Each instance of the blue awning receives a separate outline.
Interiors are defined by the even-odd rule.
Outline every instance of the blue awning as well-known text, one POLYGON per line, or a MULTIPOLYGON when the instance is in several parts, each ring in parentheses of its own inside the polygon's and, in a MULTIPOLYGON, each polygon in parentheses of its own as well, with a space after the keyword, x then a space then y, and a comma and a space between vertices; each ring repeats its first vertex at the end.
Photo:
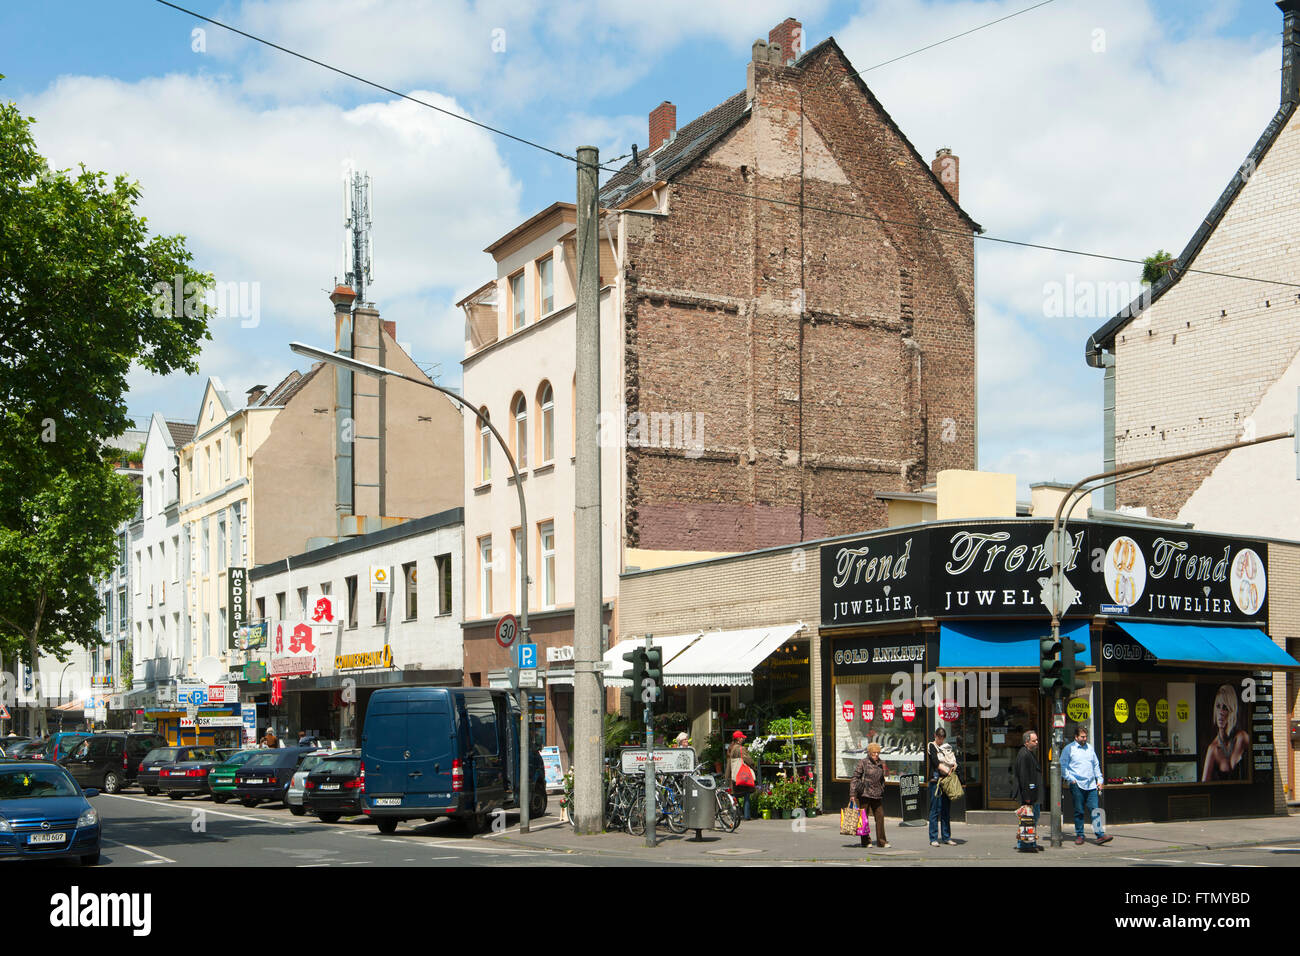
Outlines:
MULTIPOLYGON (((940 626, 939 669, 994 670, 1012 668, 1038 669, 1040 661, 1040 641, 1051 636, 1050 621, 1018 622, 994 621, 945 622, 940 626)), ((1085 621, 1062 621, 1060 632, 1062 639, 1071 639, 1083 645, 1085 650, 1075 657, 1080 666, 1091 666, 1089 624, 1085 621)))
POLYGON ((1163 663, 1216 664, 1231 664, 1269 670, 1300 670, 1300 663, 1281 649, 1260 629, 1248 628, 1118 621, 1119 626, 1163 663))

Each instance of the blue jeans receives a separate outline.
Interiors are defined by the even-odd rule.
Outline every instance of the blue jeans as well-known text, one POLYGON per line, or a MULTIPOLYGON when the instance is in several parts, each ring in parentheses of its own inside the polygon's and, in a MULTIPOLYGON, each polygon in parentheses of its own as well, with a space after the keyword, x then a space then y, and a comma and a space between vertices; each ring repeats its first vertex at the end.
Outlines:
POLYGON ((747 821, 752 819, 752 798, 755 788, 751 787, 743 787, 735 786, 733 789, 733 795, 741 811, 743 820, 747 821))
POLYGON ((930 791, 929 830, 930 842, 951 840, 951 831, 950 814, 951 802, 948 796, 942 792, 937 781, 932 781, 930 791))
POLYGON ((1085 821, 1091 821, 1094 833, 1097 838, 1105 836, 1104 827, 1098 801, 1098 792, 1096 788, 1085 790, 1073 782, 1069 782, 1075 808, 1074 819, 1076 837, 1083 837, 1085 821))

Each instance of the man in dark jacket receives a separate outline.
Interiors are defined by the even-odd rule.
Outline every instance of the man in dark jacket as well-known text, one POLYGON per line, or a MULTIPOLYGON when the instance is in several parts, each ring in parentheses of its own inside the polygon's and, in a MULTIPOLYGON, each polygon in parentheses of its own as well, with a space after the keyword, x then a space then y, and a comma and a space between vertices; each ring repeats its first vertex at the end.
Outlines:
POLYGON ((1036 829, 1038 820, 1043 781, 1040 762, 1036 752, 1038 747, 1038 735, 1032 730, 1025 732, 1022 747, 1017 756, 1014 768, 1014 779, 1011 798, 1019 801, 1022 806, 1032 807, 1033 822, 1036 829))

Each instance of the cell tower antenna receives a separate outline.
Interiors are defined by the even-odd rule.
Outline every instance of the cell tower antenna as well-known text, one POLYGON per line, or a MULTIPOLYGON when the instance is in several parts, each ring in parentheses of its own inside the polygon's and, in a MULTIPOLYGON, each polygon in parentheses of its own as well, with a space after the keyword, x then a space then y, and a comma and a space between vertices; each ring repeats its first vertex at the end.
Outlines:
POLYGON ((373 252, 372 185, 370 175, 351 169, 345 179, 345 259, 344 264, 346 284, 357 294, 356 302, 359 307, 368 302, 367 292, 373 280, 372 268, 373 252))

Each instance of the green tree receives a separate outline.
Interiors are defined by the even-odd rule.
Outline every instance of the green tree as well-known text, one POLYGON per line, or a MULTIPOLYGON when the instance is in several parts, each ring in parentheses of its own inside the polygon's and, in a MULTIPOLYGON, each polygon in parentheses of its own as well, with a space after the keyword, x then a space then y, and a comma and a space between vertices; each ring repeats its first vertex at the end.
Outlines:
POLYGON ((1144 259, 1142 278, 1142 283, 1153 285, 1167 274, 1174 260, 1172 255, 1160 248, 1155 254, 1144 259))
MULTIPOLYGON (((116 526, 135 511, 135 491, 107 464, 103 444, 131 427, 125 400, 129 370, 136 364, 154 373, 195 372, 202 339, 208 338, 208 310, 201 299, 212 278, 190 268, 192 257, 180 236, 149 236, 146 220, 136 214, 140 186, 120 175, 111 181, 101 172, 52 170, 36 150, 31 131, 34 121, 9 103, 0 105, 0 485, 0 652, 7 663, 16 657, 36 669, 42 652, 65 658, 67 643, 90 646, 100 641, 95 625, 103 609, 91 581, 112 571, 116 526)), ((34 693, 41 695, 37 668, 34 693)))

